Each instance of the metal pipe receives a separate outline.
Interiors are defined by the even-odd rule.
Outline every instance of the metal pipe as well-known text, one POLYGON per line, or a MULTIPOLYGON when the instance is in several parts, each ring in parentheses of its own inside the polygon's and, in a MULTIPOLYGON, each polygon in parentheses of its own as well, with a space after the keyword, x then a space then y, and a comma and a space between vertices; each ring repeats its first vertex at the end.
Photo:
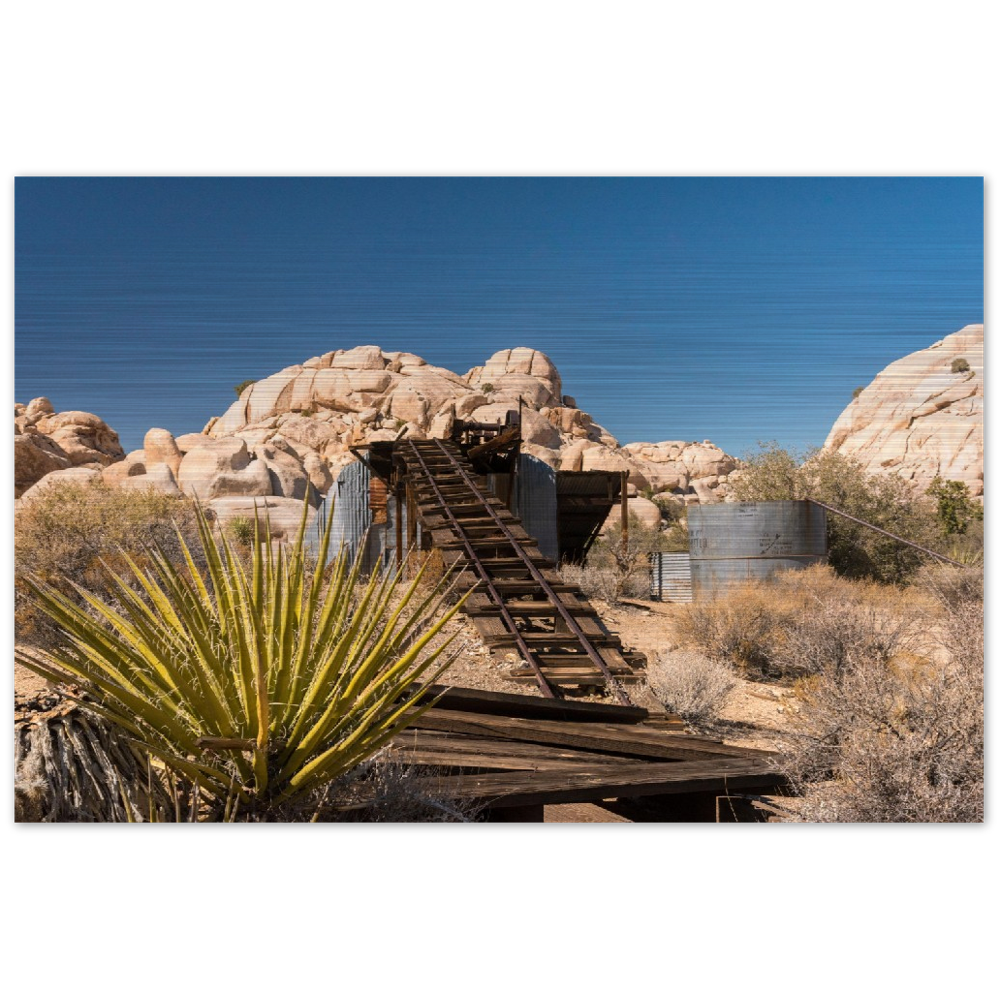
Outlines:
POLYGON ((397 570, 402 567, 403 559, 403 491, 398 480, 395 487, 395 501, 394 508, 395 530, 396 560, 396 566, 397 570))
POLYGON ((942 561, 964 568, 964 564, 929 549, 916 543, 903 538, 875 525, 809 497, 805 497, 808 501, 828 511, 855 522, 861 525, 881 533, 903 544, 923 552, 942 561))
POLYGON ((623 552, 627 549, 629 537, 628 524, 628 495, 627 486, 629 475, 629 470, 621 470, 621 494, 620 498, 621 520, 621 541, 623 552))

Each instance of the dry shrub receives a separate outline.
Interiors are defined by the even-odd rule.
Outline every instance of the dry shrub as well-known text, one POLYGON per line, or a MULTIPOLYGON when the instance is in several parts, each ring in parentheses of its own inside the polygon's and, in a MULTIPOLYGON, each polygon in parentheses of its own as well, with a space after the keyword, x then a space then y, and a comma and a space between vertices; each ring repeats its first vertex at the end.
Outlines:
MULTIPOLYGON (((60 588, 67 595, 75 596, 73 582, 106 599, 110 597, 107 568, 129 577, 130 571, 121 549, 142 560, 142 548, 148 545, 161 545, 175 564, 183 561, 177 534, 178 527, 191 545, 197 537, 194 502, 157 493, 119 490, 99 484, 58 484, 19 506, 15 514, 15 625, 17 641, 46 646, 58 640, 57 632, 31 606, 22 582, 29 573, 60 588)), ((197 556, 200 551, 195 543, 192 552, 197 556)))
POLYGON ((696 653, 674 651, 662 654, 648 667, 647 680, 654 694, 666 708, 680 714, 685 720, 702 723, 715 721, 724 701, 736 682, 731 669, 720 663, 696 653))
POLYGON ((455 800, 439 793, 435 787, 443 772, 436 768, 409 765, 393 759, 390 753, 381 752, 339 779, 320 788, 302 800, 274 814, 241 817, 242 821, 295 822, 379 822, 383 823, 476 822, 483 811, 469 800, 455 800))
POLYGON ((982 566, 954 566, 942 563, 931 563, 922 567, 915 581, 916 588, 944 606, 950 608, 970 601, 982 603, 984 597, 984 579, 982 566))
POLYGON ((746 585, 735 589, 724 597, 710 602, 697 602, 677 608, 675 623, 676 636, 684 644, 699 650, 712 659, 730 663, 750 676, 768 676, 779 673, 773 659, 785 630, 792 623, 794 604, 766 588, 746 585))
POLYGON ((879 584, 854 582, 836 576, 827 565, 815 565, 805 570, 782 573, 767 581, 744 584, 712 602, 697 602, 677 610, 676 626, 679 639, 712 658, 730 662, 750 676, 769 678, 793 678, 815 674, 825 669, 847 670, 855 659, 873 658, 885 664, 898 654, 916 650, 921 644, 922 630, 914 624, 925 612, 929 602, 921 594, 879 584))
POLYGON ((617 604, 624 598, 648 598, 650 594, 649 572, 648 567, 635 569, 629 572, 622 572, 615 566, 588 561, 582 564, 567 562, 560 566, 559 572, 565 582, 578 587, 588 598, 601 600, 611 604, 617 604))
POLYGON ((149 768, 144 754, 120 731, 98 718, 78 708, 15 725, 15 822, 122 822, 147 819, 151 803, 159 814, 174 813, 175 798, 158 772, 149 768))
POLYGON ((867 822, 964 822, 983 820, 983 728, 982 661, 975 666, 956 662, 947 667, 914 670, 900 664, 888 669, 878 662, 856 663, 851 671, 817 677, 803 695, 800 717, 804 732, 785 751, 789 775, 806 797, 799 815, 803 821, 867 822))
POLYGON ((818 676, 800 685, 802 734, 786 749, 789 774, 806 795, 800 818, 809 821, 869 822, 974 822, 983 820, 984 767, 983 664, 983 608, 980 580, 958 575, 947 576, 938 601, 916 607, 912 625, 916 638, 903 644, 890 656, 867 643, 854 646, 845 667, 826 666, 818 676))
POLYGON ((582 563, 562 563, 560 573, 567 582, 579 587, 586 596, 617 604, 624 598, 650 598, 650 553, 665 551, 669 548, 670 538, 659 529, 646 526, 634 515, 630 515, 627 542, 623 537, 620 523, 614 523, 606 526, 582 563))

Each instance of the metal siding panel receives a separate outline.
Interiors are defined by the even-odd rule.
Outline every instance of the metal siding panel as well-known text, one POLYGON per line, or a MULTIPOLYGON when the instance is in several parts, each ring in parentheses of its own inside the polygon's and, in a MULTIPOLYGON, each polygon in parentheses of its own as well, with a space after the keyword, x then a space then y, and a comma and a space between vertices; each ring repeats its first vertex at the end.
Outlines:
POLYGON ((531 455, 521 454, 516 485, 517 513, 529 535, 537 539, 539 548, 543 554, 554 561, 558 559, 556 472, 552 467, 531 455))
POLYGON ((688 602, 692 601, 691 562, 689 553, 653 553, 650 558, 651 586, 651 596, 655 599, 677 602, 688 602))

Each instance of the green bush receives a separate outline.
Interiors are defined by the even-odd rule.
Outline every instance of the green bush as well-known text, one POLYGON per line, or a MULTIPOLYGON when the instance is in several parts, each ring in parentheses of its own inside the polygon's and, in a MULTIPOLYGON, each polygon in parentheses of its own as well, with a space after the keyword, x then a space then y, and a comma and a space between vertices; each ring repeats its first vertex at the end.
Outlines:
POLYGON ((937 502, 937 515, 942 531, 947 535, 965 535, 973 522, 983 520, 983 507, 971 497, 968 486, 960 481, 944 480, 939 476, 935 476, 926 492, 928 497, 937 502))
POLYGON ((245 515, 239 515, 230 519, 226 527, 230 535, 242 546, 247 547, 253 544, 255 533, 255 523, 253 519, 245 515))
POLYGON ((251 379, 247 379, 237 384, 234 388, 235 393, 238 399, 247 387, 255 384, 257 380, 251 379))
MULTIPOLYGON (((941 540, 932 504, 914 485, 895 474, 868 476, 860 462, 837 453, 816 451, 799 456, 770 442, 747 457, 740 475, 733 483, 735 500, 757 502, 812 498, 915 543, 933 548, 941 540)), ((895 584, 908 582, 925 559, 921 552, 831 512, 827 514, 829 564, 845 576, 895 584)))
POLYGON ((952 373, 962 373, 970 371, 970 365, 967 359, 963 358, 957 358, 952 361, 951 369, 952 373))
POLYGON ((488 394, 494 391, 494 385, 491 383, 484 383, 480 386, 483 392, 488 394))
POLYGON ((866 386, 858 386, 853 390, 852 395, 852 400, 856 400, 864 390, 866 386))

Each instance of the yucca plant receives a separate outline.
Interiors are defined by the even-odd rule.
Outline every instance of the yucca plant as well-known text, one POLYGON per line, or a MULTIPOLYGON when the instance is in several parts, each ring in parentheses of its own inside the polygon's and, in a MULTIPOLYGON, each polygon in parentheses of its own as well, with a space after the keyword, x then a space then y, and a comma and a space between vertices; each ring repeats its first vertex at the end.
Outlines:
POLYGON ((69 690, 92 711, 125 730, 148 754, 196 786, 203 799, 223 811, 236 799, 241 810, 262 813, 288 806, 347 773, 378 750, 428 706, 427 689, 451 662, 443 656, 450 639, 431 649, 434 640, 463 602, 442 613, 448 583, 421 589, 422 570, 405 586, 399 572, 378 572, 363 580, 361 555, 350 563, 343 550, 325 572, 333 513, 327 521, 315 569, 308 569, 305 548, 305 513, 294 545, 276 545, 262 524, 255 531, 252 560, 241 561, 222 532, 215 535, 203 511, 198 511, 198 532, 208 571, 202 573, 182 537, 183 565, 174 565, 159 547, 148 551, 149 571, 123 553, 137 583, 133 587, 110 568, 117 608, 77 585, 85 610, 41 580, 28 580, 33 601, 60 629, 64 639, 53 652, 17 653, 17 662, 69 690))

